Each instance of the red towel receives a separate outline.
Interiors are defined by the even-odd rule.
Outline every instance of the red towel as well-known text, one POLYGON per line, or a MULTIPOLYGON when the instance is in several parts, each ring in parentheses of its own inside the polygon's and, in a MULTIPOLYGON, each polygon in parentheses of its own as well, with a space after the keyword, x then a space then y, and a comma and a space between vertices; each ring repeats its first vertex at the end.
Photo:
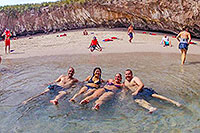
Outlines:
POLYGON ((111 39, 117 39, 117 37, 111 37, 111 39))

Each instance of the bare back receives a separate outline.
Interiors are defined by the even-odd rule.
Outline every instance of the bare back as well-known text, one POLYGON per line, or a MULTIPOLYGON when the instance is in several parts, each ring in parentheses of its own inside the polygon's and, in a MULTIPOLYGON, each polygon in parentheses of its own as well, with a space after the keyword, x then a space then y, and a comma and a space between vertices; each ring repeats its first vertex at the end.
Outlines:
POLYGON ((186 31, 183 31, 179 33, 176 38, 179 40, 177 41, 180 41, 179 38, 183 39, 187 39, 189 43, 191 41, 191 37, 190 33, 186 31))

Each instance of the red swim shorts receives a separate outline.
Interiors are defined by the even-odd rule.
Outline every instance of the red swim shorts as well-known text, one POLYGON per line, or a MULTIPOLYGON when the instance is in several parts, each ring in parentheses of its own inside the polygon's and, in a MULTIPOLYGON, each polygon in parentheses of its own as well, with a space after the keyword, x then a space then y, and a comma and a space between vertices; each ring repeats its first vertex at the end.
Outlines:
POLYGON ((10 39, 6 39, 5 42, 5 46, 10 46, 10 39))

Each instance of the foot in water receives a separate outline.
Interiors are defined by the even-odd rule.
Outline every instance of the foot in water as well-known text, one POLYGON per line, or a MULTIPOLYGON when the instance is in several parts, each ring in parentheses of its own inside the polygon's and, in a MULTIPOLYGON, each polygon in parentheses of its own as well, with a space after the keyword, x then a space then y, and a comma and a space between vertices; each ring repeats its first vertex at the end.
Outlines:
POLYGON ((76 103, 75 99, 70 99, 69 102, 72 102, 76 103))
POLYGON ((89 100, 83 100, 79 103, 83 105, 84 104, 88 104, 89 102, 89 100))
POLYGON ((151 114, 155 111, 157 110, 157 108, 151 107, 149 110, 150 115, 151 114))
POLYGON ((183 106, 179 103, 177 102, 174 104, 178 107, 183 106))
POLYGON ((98 104, 96 105, 91 109, 98 111, 97 110, 101 109, 100 108, 100 105, 98 104))
POLYGON ((55 105, 58 105, 58 100, 50 100, 50 104, 51 103, 55 105))

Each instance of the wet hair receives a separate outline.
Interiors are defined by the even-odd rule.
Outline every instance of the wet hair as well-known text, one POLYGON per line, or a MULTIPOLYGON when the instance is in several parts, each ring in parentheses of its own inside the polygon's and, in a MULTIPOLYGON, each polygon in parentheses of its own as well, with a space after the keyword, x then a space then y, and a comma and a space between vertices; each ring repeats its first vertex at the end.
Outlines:
POLYGON ((189 27, 188 26, 184 26, 182 29, 186 31, 188 31, 189 27))
POLYGON ((131 72, 132 75, 133 73, 131 69, 127 69, 125 70, 131 72))
POLYGON ((122 74, 120 73, 116 73, 115 76, 118 74, 122 77, 122 74))
POLYGON ((99 70, 100 72, 100 78, 101 76, 101 72, 102 72, 100 67, 95 67, 93 71, 93 77, 96 70, 99 70))

